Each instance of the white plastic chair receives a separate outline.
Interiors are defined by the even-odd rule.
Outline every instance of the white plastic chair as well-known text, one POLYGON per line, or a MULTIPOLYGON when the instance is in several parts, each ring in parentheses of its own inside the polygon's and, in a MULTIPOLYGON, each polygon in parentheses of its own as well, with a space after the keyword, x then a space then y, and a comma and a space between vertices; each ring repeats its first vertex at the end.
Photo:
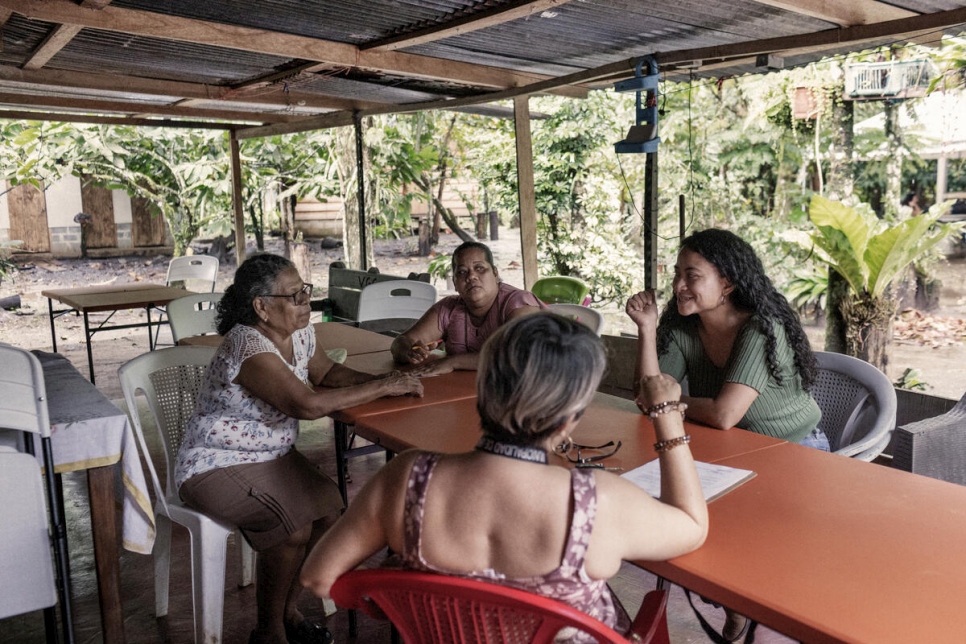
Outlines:
MULTIPOLYGON (((221 642, 222 630, 227 539, 236 527, 215 520, 184 505, 180 499, 172 476, 178 450, 183 439, 186 423, 193 411, 209 362, 217 349, 212 347, 188 346, 167 348, 144 354, 122 365, 118 371, 120 383, 140 447, 154 486, 157 529, 154 551, 155 573, 156 613, 159 617, 167 614, 171 550, 171 520, 186 527, 190 533, 193 607, 196 644, 212 644, 221 642), (162 486, 146 443, 135 396, 139 390, 143 393, 153 416, 164 448, 167 475, 166 484, 162 486)), ((247 542, 242 539, 243 586, 252 582, 253 554, 247 542)))
POLYGON ((389 280, 368 285, 361 292, 357 317, 359 322, 389 318, 407 318, 418 319, 436 302, 437 290, 433 285, 415 280, 389 280))
MULTIPOLYGON (((173 258, 170 260, 165 282, 166 286, 173 286, 179 284, 188 291, 214 293, 219 267, 219 261, 217 257, 206 255, 192 255, 173 258)), ((155 335, 155 344, 156 346, 163 318, 166 314, 167 307, 155 307, 159 313, 160 317, 155 335)))
POLYGON ((895 389, 885 374, 867 362, 844 354, 821 352, 815 352, 819 368, 817 380, 812 387, 811 393, 822 411, 822 418, 819 424, 829 439, 832 452, 865 461, 872 461, 887 447, 895 428, 897 405, 895 389))
POLYGON ((224 293, 199 293, 174 300, 167 305, 167 313, 173 341, 176 345, 182 338, 213 333, 217 333, 215 322, 217 312, 216 305, 221 299, 224 293))
POLYGON ((549 310, 554 313, 566 317, 571 318, 586 326, 599 336, 603 333, 604 319, 600 312, 578 304, 560 303, 547 305, 549 310))
POLYGON ((65 641, 74 642, 66 528, 62 507, 58 500, 43 371, 38 358, 25 350, 0 342, 0 436, 0 513, 3 517, 0 523, 0 619, 43 608, 47 642, 58 642, 56 606, 60 602, 65 641), (39 435, 42 453, 43 473, 34 452, 34 434, 39 435), (51 556, 52 544, 56 563, 57 575, 55 580, 51 556), (46 503, 43 495, 46 481, 46 503))

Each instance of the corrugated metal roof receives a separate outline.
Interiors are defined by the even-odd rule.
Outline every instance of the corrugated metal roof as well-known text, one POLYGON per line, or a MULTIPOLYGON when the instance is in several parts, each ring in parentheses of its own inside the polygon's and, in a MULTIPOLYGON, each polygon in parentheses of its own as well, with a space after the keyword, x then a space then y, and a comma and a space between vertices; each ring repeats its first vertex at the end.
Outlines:
MULTIPOLYGON (((484 101, 488 92, 504 98, 531 84, 598 86, 633 73, 629 60, 658 52, 660 60, 686 61, 685 51, 706 49, 692 55, 709 66, 695 72, 699 77, 755 72, 754 53, 781 52, 788 66, 814 60, 829 52, 843 52, 895 41, 903 26, 887 30, 841 29, 843 11, 855 7, 869 23, 919 14, 938 14, 943 18, 936 31, 961 31, 966 20, 966 0, 913 0, 909 1, 845 0, 826 4, 830 14, 817 17, 788 0, 779 9, 772 0, 684 0, 662 4, 623 0, 349 0, 115 0, 103 9, 79 8, 70 0, 0 0, 0 7, 13 12, 3 25, 0 58, 0 94, 31 91, 39 109, 91 111, 99 100, 107 111, 112 101, 158 106, 167 116, 211 111, 212 117, 233 120, 234 115, 264 112, 266 124, 279 115, 323 114, 336 110, 385 110, 401 105, 457 98, 461 104, 484 101), (443 29, 462 23, 460 31, 426 35, 427 41, 372 48, 389 38, 424 34, 427 28, 443 29), (82 27, 38 60, 43 42, 63 24, 82 27), (859 44, 834 42, 836 38, 860 33, 877 37, 859 44), (526 13, 503 21, 492 14, 508 10, 526 13), (811 34, 827 48, 823 51, 803 50, 813 44, 811 34), (70 100, 80 98, 88 102, 72 106, 70 100), (765 49, 751 43, 768 40, 765 49)), ((551 90, 578 94, 581 88, 551 90)))

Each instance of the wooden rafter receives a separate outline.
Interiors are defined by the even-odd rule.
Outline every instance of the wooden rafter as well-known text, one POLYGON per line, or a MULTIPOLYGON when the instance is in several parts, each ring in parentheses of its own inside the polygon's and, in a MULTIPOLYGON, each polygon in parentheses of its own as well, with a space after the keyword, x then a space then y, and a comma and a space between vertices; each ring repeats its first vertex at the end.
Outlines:
POLYGON ((491 67, 395 52, 363 51, 352 45, 254 28, 243 27, 109 6, 96 11, 78 6, 67 0, 0 0, 0 8, 8 9, 34 19, 147 37, 208 45, 354 68, 369 69, 393 74, 498 88, 516 87, 548 78, 535 74, 509 71, 491 67))
POLYGON ((101 115, 88 115, 72 113, 62 113, 16 110, 8 110, 0 107, 0 119, 36 121, 46 121, 92 123, 114 125, 128 125, 154 127, 171 127, 193 129, 236 130, 245 126, 239 124, 231 123, 215 123, 203 121, 187 121, 130 117, 117 117, 101 115))
POLYGON ((292 114, 236 111, 225 109, 203 109, 177 105, 161 105, 87 98, 6 93, 0 92, 0 105, 12 106, 21 105, 26 109, 40 107, 82 111, 93 113, 107 113, 118 112, 124 115, 142 118, 150 116, 169 116, 199 119, 215 119, 257 123, 277 123, 288 122, 304 118, 292 114))
POLYGON ((466 15, 460 15, 447 20, 411 30, 397 35, 375 40, 360 46, 362 51, 371 50, 392 51, 456 36, 523 18, 563 5, 571 0, 515 0, 502 5, 466 15))
MULTIPOLYGON (((354 110, 381 106, 377 103, 341 99, 294 91, 287 91, 280 85, 276 90, 252 94, 237 91, 231 88, 174 81, 164 81, 137 77, 52 70, 48 69, 24 70, 8 65, 0 65, 0 80, 5 80, 47 86, 52 88, 65 87, 98 91, 109 91, 133 93, 155 96, 178 97, 189 99, 199 99, 198 103, 221 101, 229 103, 232 99, 247 103, 260 104, 280 110, 296 105, 303 107, 328 110, 354 110)), ((214 112, 212 118, 219 117, 214 112)))
MULTIPOLYGON (((700 48, 654 53, 660 65, 677 65, 708 60, 715 62, 749 58, 761 54, 784 52, 796 53, 836 48, 852 44, 856 45, 889 37, 916 36, 966 22, 966 7, 879 23, 791 36, 700 48)), ((517 88, 457 99, 407 104, 384 109, 366 109, 359 113, 364 116, 393 112, 398 113, 453 108, 504 100, 523 95, 545 92, 559 85, 592 83, 602 79, 619 79, 632 75, 642 57, 636 57, 517 88)), ((337 112, 319 117, 308 117, 302 121, 238 130, 239 139, 291 133, 340 125, 337 112)))
POLYGON ((869 24, 911 17, 919 14, 875 0, 753 0, 758 3, 805 15, 846 27, 869 24))
MULTIPOLYGON (((65 47, 83 27, 77 25, 63 24, 55 27, 33 53, 23 66, 26 69, 38 69, 44 66, 58 52, 65 47)), ((79 6, 94 9, 100 9, 108 5, 112 0, 84 0, 79 6)))

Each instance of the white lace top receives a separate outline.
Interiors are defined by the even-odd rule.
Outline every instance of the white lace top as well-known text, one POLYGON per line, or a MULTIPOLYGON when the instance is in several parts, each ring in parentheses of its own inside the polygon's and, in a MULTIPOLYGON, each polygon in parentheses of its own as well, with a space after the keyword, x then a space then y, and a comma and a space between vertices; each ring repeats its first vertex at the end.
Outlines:
MULTIPOLYGON (((193 415, 188 421, 184 440, 179 450, 175 468, 175 481, 178 488, 187 479, 210 470, 245 463, 266 462, 284 455, 292 449, 298 435, 299 420, 286 415, 233 382, 245 360, 257 354, 267 352, 274 353, 284 360, 274 344, 253 327, 238 324, 229 331, 212 360, 193 415)), ((293 333, 294 363, 287 365, 299 379, 309 385, 308 364, 316 349, 314 328, 310 325, 293 333)))

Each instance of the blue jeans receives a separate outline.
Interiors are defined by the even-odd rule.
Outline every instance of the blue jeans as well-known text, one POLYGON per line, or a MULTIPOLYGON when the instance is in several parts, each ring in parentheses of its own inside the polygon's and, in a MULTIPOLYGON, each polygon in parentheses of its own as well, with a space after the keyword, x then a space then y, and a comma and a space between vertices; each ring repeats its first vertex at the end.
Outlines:
POLYGON ((824 432, 821 428, 817 427, 798 444, 805 446, 828 452, 830 451, 830 444, 828 439, 824 432))

